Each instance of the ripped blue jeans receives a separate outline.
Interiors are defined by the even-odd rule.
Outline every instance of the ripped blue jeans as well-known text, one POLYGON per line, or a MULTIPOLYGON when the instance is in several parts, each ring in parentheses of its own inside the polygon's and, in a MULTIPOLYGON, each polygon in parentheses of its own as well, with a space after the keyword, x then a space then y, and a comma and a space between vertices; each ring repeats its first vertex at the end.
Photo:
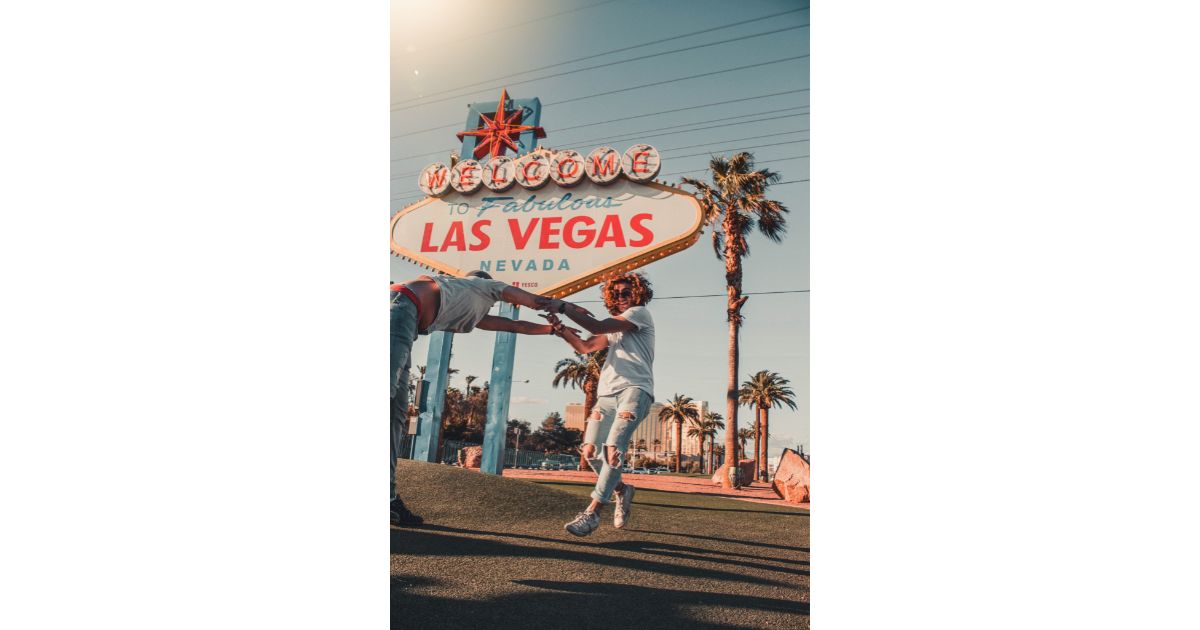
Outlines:
POLYGON ((591 496, 602 503, 608 503, 621 480, 621 467, 624 463, 628 443, 633 433, 648 414, 653 401, 652 397, 640 388, 629 387, 613 395, 600 396, 587 421, 583 443, 594 445, 595 453, 588 460, 590 466, 599 476, 591 496), (606 457, 606 446, 613 446, 618 453, 617 465, 613 466, 606 457))

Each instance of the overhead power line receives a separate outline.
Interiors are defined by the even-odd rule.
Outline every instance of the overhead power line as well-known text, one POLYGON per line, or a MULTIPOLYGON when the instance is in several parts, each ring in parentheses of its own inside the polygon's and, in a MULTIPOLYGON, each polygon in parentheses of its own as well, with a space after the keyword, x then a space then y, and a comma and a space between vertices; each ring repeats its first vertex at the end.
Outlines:
MULTIPOLYGON (((791 61, 807 58, 811 55, 806 54, 753 64, 681 77, 613 90, 582 96, 542 105, 543 110, 553 106, 619 93, 678 82, 692 79, 710 76, 791 61)), ((807 87, 801 91, 808 91, 807 87)))
MULTIPOLYGON (((626 116, 614 119, 558 128, 553 129, 556 133, 579 128, 640 118, 649 117, 722 105, 809 91, 809 87, 755 96, 698 105, 674 109, 658 111, 631 116, 626 116)), ((461 124, 455 123, 392 136, 391 140, 432 131, 457 128, 461 124)), ((405 157, 392 160, 396 161, 431 155, 425 154, 405 157)), ((449 152, 455 149, 448 149, 437 153, 449 152)))
MULTIPOLYGON (((687 112, 692 109, 702 109, 708 107, 722 106, 722 104, 739 103, 777 96, 781 96, 809 91, 809 88, 790 90, 740 98, 735 98, 731 101, 720 101, 713 103, 698 104, 698 106, 682 107, 675 109, 665 109, 660 112, 653 112, 593 122, 588 122, 582 125, 573 125, 569 127, 554 127, 554 133, 574 130, 585 127, 593 127, 597 125, 605 125, 609 122, 619 122, 679 112, 687 112)), ((396 158, 391 162, 399 162, 416 158, 449 153, 458 149, 445 149, 438 151, 431 151, 426 154, 412 155, 396 158)), ((398 136, 392 136, 391 139, 397 139, 428 131, 449 130, 461 125, 444 125, 439 127, 431 127, 426 130, 416 131, 409 133, 402 133, 398 136)))
POLYGON ((509 81, 504 84, 496 85, 436 99, 420 99, 421 102, 401 107, 392 107, 391 112, 404 111, 415 108, 461 98, 494 90, 537 81, 604 68, 647 59, 714 46, 732 43, 807 27, 809 25, 797 25, 754 34, 750 34, 715 42, 700 44, 673 50, 654 53, 637 57, 594 65, 516 81, 509 81))
POLYGON ((715 144, 720 144, 738 141, 742 141, 754 139, 772 138, 806 132, 809 130, 805 129, 803 130, 793 131, 752 136, 728 139, 680 147, 660 149, 661 152, 667 152, 686 149, 715 144))
POLYGON ((660 132, 685 133, 696 131, 777 119, 809 115, 805 113, 799 113, 729 124, 727 121, 797 110, 809 107, 808 105, 800 105, 791 107, 734 116, 727 116, 701 121, 697 121, 664 127, 660 127, 632 132, 625 132, 598 137, 586 140, 570 141, 573 146, 588 146, 593 143, 601 141, 607 142, 624 140, 628 138, 654 137, 665 134, 660 132), (706 125, 710 123, 721 123, 721 124, 689 129, 682 128, 697 125, 706 125))
POLYGON ((660 111, 632 116, 627 116, 615 119, 553 129, 557 132, 563 132, 579 128, 614 122, 620 122, 633 119, 648 117, 721 105, 796 93, 809 91, 809 88, 803 88, 744 98, 722 101, 711 103, 674 109, 660 111))
POLYGON ((658 44, 705 33, 717 31, 802 11, 809 10, 805 8, 791 10, 751 19, 741 21, 664 38, 659 38, 640 44, 615 49, 531 69, 496 77, 473 83, 438 91, 419 97, 397 101, 391 105, 401 105, 409 102, 418 101, 429 96, 435 96, 473 87, 530 73, 549 69, 578 62, 658 44))
POLYGON ((754 68, 807 58, 811 55, 805 54, 742 66, 704 73, 660 81, 587 95, 564 100, 544 105, 543 109, 553 106, 619 93, 674 83, 687 80, 754 68))
POLYGON ((672 156, 672 159, 678 159, 706 155, 710 155, 717 152, 739 152, 753 149, 777 146, 797 144, 810 142, 806 139, 787 142, 765 144, 736 148, 725 148, 715 149, 705 152, 690 154, 679 156, 672 156))
POLYGON ((523 22, 490 30, 467 35, 471 37, 476 37, 504 31, 546 20, 563 15, 594 8, 618 1, 616 0, 603 0, 603 1, 544 16, 523 22))
MULTIPOLYGON (((721 122, 769 114, 795 110, 809 107, 809 104, 734 116, 727 116, 701 121, 695 121, 667 127, 661 127, 635 132, 625 132, 614 135, 618 136, 627 136, 646 137, 640 135, 650 132, 657 132, 716 122, 721 122)), ((599 140, 617 141, 625 138, 605 136, 600 138, 571 142, 577 146, 585 146, 589 143, 599 140)), ((453 153, 458 150, 451 148, 408 157, 425 157, 453 153)), ((718 128, 725 125, 698 128, 694 130, 718 128)), ((808 115, 806 113, 799 113, 794 116, 808 115)), ((678 132, 683 133, 691 130, 678 132)), ((390 160, 395 162, 400 160, 390 160)))

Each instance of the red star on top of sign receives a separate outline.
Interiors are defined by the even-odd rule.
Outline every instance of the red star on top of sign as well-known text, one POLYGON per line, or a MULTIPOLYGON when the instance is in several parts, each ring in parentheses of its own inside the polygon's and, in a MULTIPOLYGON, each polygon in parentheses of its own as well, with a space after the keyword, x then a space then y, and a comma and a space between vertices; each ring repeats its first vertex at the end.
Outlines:
POLYGON ((480 114, 482 125, 476 130, 459 132, 456 137, 461 141, 466 136, 475 136, 480 138, 474 150, 474 158, 479 159, 485 155, 492 157, 504 154, 506 147, 517 153, 518 147, 514 139, 521 133, 530 130, 535 132, 537 138, 546 138, 543 127, 519 124, 524 112, 520 108, 506 112, 507 93, 505 88, 500 97, 495 115, 480 114))

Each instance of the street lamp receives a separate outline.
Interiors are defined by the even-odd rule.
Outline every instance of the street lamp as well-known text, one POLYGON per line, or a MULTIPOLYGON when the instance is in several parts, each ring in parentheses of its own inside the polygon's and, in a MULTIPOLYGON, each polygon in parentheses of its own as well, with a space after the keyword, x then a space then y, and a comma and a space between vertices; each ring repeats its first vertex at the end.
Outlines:
POLYGON ((519 467, 520 442, 521 436, 522 431, 520 426, 513 427, 513 431, 516 437, 514 453, 514 467, 519 467))

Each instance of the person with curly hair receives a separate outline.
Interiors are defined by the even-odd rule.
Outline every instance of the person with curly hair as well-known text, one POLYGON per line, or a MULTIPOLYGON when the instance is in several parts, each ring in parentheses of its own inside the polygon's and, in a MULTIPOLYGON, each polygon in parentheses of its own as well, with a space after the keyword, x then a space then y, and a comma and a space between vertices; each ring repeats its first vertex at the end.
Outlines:
POLYGON ((598 476, 590 505, 564 528, 575 536, 587 536, 599 526, 599 510, 615 496, 614 528, 623 528, 629 521, 635 488, 621 481, 621 470, 630 437, 648 414, 653 401, 653 366, 655 342, 654 322, 646 305, 654 295, 650 283, 641 273, 626 273, 610 279, 603 287, 604 304, 612 317, 598 321, 585 309, 576 305, 556 300, 550 305, 548 318, 554 328, 554 334, 562 337, 576 352, 584 354, 608 348, 607 358, 601 371, 596 404, 588 419, 583 442, 583 456, 598 476), (592 335, 585 340, 561 323, 554 312, 564 314, 592 335), (596 456, 601 444, 604 448, 603 457, 596 456))

